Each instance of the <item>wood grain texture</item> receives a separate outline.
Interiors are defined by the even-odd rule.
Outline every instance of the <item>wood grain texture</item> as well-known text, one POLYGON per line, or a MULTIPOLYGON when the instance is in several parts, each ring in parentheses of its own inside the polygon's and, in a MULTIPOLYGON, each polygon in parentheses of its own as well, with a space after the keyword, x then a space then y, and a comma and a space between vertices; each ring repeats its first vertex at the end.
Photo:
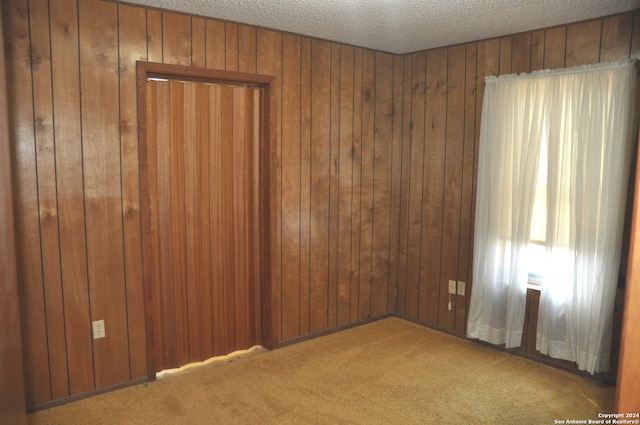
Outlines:
POLYGON ((311 183, 310 192, 311 196, 310 209, 310 255, 309 328, 312 333, 326 330, 328 322, 328 279, 329 205, 330 131, 330 75, 331 43, 312 39, 311 46, 312 51, 311 70, 313 81, 311 88, 311 164, 310 175, 311 183))
POLYGON ((640 347, 640 312, 638 308, 640 304, 640 206, 638 194, 638 189, 640 185, 640 160, 636 166, 636 178, 635 182, 636 192, 633 209, 630 250, 627 274, 627 281, 620 353, 620 361, 618 371, 618 380, 616 394, 616 412, 637 412, 640 408, 640 402, 637 395, 640 390, 640 381, 638 377, 640 373, 640 360, 637 354, 640 347))
POLYGON ((450 277, 442 275, 443 243, 444 196, 446 183, 455 183, 455 181, 445 182, 446 150, 449 146, 447 132, 448 49, 444 48, 427 52, 426 61, 426 83, 425 90, 426 102, 424 122, 424 147, 422 159, 423 172, 422 179, 421 227, 422 233, 420 251, 420 291, 418 319, 434 325, 439 324, 441 315, 443 323, 446 323, 445 314, 451 315, 447 310, 448 302, 447 292, 442 290, 450 277))
MULTIPOLYGON (((268 118, 269 142, 252 152, 271 163, 272 178, 253 177, 252 186, 268 185, 272 208, 262 214, 272 230, 270 248, 263 254, 273 286, 269 292, 253 294, 253 303, 271 308, 268 327, 272 345, 392 312, 463 335, 467 305, 472 287, 473 218, 479 127, 485 76, 639 56, 640 13, 634 12, 425 52, 395 55, 228 22, 136 6, 93 0, 3 0, 10 120, 14 156, 17 253, 23 315, 27 397, 29 408, 144 376, 151 363, 144 351, 146 338, 160 354, 169 343, 143 324, 144 307, 142 252, 150 249, 144 237, 139 180, 152 172, 139 167, 134 63, 139 60, 243 71, 273 76, 268 118), (467 283, 467 297, 457 296, 448 312, 445 273, 467 283), (92 343, 90 322, 105 311, 108 338, 92 343)), ((196 201, 198 208, 178 216, 191 223, 202 220, 201 204, 214 204, 218 193, 202 186, 207 172, 210 178, 222 172, 222 164, 209 148, 191 146, 182 154, 183 170, 194 168, 202 179, 184 175, 197 186, 178 196, 196 201)), ((188 252, 179 275, 217 279, 213 266, 218 253, 209 242, 222 237, 212 224, 203 233, 192 230, 175 236, 198 243, 196 259, 188 252)), ((221 319, 235 316, 235 304, 223 287, 212 286, 197 294, 203 298, 228 297, 227 311, 205 308, 191 313, 192 333, 213 334, 221 319)), ((209 99, 208 120, 181 119, 191 133, 209 132, 221 115, 221 101, 233 106, 233 96, 218 89, 199 89, 194 97, 209 99)), ((220 353, 235 344, 235 334, 193 345, 194 358, 220 353)), ((150 230, 173 223, 172 215, 146 216, 150 230)), ((148 254, 154 263, 173 270, 161 260, 174 249, 170 244, 148 254)), ((158 190, 167 184, 157 174, 158 190)), ((184 299, 195 298, 187 286, 184 299)), ((246 335, 263 331, 246 329, 246 335)))
MULTIPOLYGON (((2 304, 0 311, 0 332, 2 336, 0 343, 0 422, 8 424, 23 425, 27 423, 26 412, 25 385, 23 371, 23 358, 18 281, 16 261, 16 252, 12 185, 11 140, 6 82, 7 74, 5 63, 3 27, 5 22, 0 21, 0 239, 4 242, 0 246, 0 297, 2 304)), ((1 11, 8 9, 0 4, 0 14, 4 18, 1 11)))
POLYGON ((301 65, 301 41, 299 36, 289 35, 283 35, 283 48, 282 79, 292 83, 282 87, 282 137, 289 148, 282 152, 282 216, 289 218, 282 226, 282 280, 287 283, 287 289, 282 291, 282 311, 281 334, 283 339, 290 339, 299 335, 300 320, 301 266, 301 222, 302 218, 300 201, 301 193, 301 125, 300 119, 301 95, 301 83, 300 79, 301 65))
POLYGON ((126 314, 126 294, 124 280, 124 258, 120 163, 118 73, 118 54, 109 47, 117 42, 117 8, 115 4, 80 1, 79 5, 80 23, 80 60, 81 102, 85 109, 81 119, 83 147, 84 209, 86 220, 87 257, 91 320, 104 320, 108 339, 93 340, 95 386, 100 388, 129 380, 129 353, 126 314), (100 110, 104 113, 87 112, 100 110))
POLYGON ((47 348, 47 332, 45 320, 46 316, 42 271, 38 206, 33 105, 33 88, 31 84, 32 65, 30 55, 29 15, 26 1, 3 3, 3 27, 7 38, 6 43, 7 100, 10 112, 13 162, 15 168, 14 181, 15 199, 14 203, 17 265, 22 311, 23 335, 27 406, 51 400, 51 381, 47 348))
POLYGON ((146 172, 142 181, 144 190, 151 201, 147 220, 159 222, 152 230, 152 244, 160 248, 157 255, 150 249, 144 257, 156 268, 151 273, 160 284, 150 281, 151 302, 146 306, 153 311, 154 340, 150 347, 154 362, 153 373, 250 347, 258 342, 255 321, 260 313, 255 311, 254 288, 258 284, 254 270, 257 242, 253 224, 256 216, 254 173, 255 158, 254 151, 262 139, 254 134, 260 127, 260 96, 255 95, 259 88, 170 80, 143 82, 148 102, 144 148, 146 172))
MULTIPOLYGON (((69 395, 69 385, 66 342, 65 338, 64 309, 60 260, 59 231, 56 182, 54 120, 51 83, 50 31, 34 32, 31 37, 32 52, 33 70, 33 85, 36 155, 39 206, 45 305, 47 316, 48 343, 52 398, 56 399, 69 395)), ((30 2, 30 28, 49 28, 49 12, 47 2, 30 2)))

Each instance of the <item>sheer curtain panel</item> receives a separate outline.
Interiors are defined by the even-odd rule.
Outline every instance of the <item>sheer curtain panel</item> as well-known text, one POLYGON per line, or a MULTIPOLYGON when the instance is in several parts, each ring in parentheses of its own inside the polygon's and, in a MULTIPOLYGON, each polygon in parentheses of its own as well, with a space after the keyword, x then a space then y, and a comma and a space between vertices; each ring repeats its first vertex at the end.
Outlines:
POLYGON ((613 309, 621 252, 623 223, 631 157, 637 130, 636 89, 637 70, 633 61, 623 63, 605 64, 555 71, 543 71, 517 76, 487 77, 482 112, 473 268, 474 279, 467 331, 469 337, 514 347, 520 346, 529 269, 526 247, 531 244, 531 225, 538 172, 545 173, 546 187, 542 195, 543 217, 546 257, 541 275, 541 295, 538 315, 537 348, 541 353, 578 363, 579 368, 593 373, 608 369, 613 309))

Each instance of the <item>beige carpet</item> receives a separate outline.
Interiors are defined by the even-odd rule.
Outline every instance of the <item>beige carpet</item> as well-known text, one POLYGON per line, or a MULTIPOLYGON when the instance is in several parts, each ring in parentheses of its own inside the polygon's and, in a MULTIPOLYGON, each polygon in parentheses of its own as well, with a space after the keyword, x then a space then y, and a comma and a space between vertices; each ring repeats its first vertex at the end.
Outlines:
POLYGON ((118 424, 191 425, 208 424, 553 424, 555 420, 582 419, 598 419, 598 413, 611 413, 614 405, 614 388, 562 371, 448 335, 396 318, 390 318, 273 351, 255 352, 232 361, 216 362, 147 384, 131 387, 31 414, 28 418, 31 425, 118 424))

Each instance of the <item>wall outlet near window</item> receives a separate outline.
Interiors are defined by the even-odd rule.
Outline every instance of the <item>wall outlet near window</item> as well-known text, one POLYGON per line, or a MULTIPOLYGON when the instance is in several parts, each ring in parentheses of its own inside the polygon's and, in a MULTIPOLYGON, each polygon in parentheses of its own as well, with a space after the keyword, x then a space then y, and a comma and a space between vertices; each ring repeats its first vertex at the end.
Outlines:
POLYGON ((461 281, 458 281, 457 284, 457 294, 461 296, 465 296, 465 289, 466 285, 465 282, 461 281))
POLYGON ((451 294, 455 295, 456 293, 456 281, 450 280, 448 282, 448 293, 451 294))
POLYGON ((92 322, 93 340, 98 339, 105 338, 106 336, 105 331, 104 320, 98 320, 92 322))

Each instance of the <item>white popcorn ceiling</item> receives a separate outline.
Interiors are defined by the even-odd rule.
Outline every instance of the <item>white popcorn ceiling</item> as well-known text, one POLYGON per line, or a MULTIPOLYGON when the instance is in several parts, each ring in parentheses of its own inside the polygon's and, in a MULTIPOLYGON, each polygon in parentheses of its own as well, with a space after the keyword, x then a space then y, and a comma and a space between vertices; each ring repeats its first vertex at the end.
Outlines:
POLYGON ((335 41, 398 54, 457 44, 558 25, 614 14, 640 8, 640 0, 124 0, 127 2, 242 23, 335 41))

